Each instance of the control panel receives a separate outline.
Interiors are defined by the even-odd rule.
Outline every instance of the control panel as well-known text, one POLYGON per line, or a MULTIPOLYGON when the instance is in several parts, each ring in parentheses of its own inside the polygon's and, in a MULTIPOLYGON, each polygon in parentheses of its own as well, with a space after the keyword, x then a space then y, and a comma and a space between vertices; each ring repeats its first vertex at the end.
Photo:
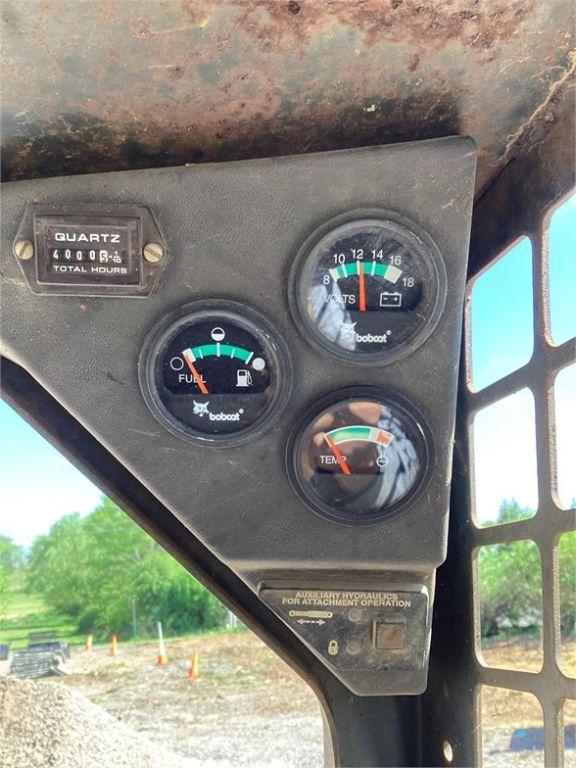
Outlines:
POLYGON ((4 186, 2 247, 3 303, 2 354, 26 369, 205 545, 253 591, 347 688, 360 695, 415 694, 425 690, 436 570, 445 558, 458 363, 475 162, 472 140, 458 137, 418 143, 268 160, 15 183, 4 186))
POLYGON ((342 675, 353 677, 359 686, 369 689, 374 675, 385 673, 389 687, 403 688, 408 685, 415 686, 417 680, 424 686, 429 625, 429 599, 426 587, 422 585, 399 585, 387 589, 373 590, 343 589, 263 589, 260 594, 263 600, 284 619, 286 623, 342 675))

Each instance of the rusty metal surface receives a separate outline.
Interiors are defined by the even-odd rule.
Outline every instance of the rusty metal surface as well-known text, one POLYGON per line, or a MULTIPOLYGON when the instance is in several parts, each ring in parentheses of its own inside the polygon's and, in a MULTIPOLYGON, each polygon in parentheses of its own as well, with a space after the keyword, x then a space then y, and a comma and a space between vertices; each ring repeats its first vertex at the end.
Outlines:
POLYGON ((2 121, 3 177, 9 179, 270 156, 461 134, 473 135, 479 147, 478 191, 484 189, 513 155, 538 141, 555 120, 555 98, 573 71, 573 11, 571 0, 321 0, 2 0, 2 121))

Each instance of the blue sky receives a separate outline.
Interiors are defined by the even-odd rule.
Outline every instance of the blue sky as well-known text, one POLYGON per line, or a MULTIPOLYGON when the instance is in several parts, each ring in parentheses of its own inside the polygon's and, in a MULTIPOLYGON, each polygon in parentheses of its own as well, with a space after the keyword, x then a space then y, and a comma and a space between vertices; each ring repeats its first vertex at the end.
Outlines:
POLYGON ((29 425, 6 402, 0 401, 0 505, 0 534, 8 535, 20 544, 29 545, 37 534, 47 532, 53 522, 63 515, 72 512, 88 513, 97 503, 101 492, 29 425))
MULTIPOLYGON (((60 516, 71 512, 88 513, 98 502, 101 492, 17 415, 6 403, 0 402, 0 534, 8 535, 20 544, 29 545, 37 534, 45 533, 60 516)), ((525 237, 476 280, 472 292, 471 326, 472 334, 472 376, 474 389, 480 389, 526 363, 533 350, 531 244, 525 237)), ((474 441, 477 515, 481 522, 496 518, 501 499, 515 497, 522 506, 537 507, 535 439, 533 421, 534 400, 529 390, 524 390, 477 414, 474 425, 474 441)), ((554 343, 561 343, 576 334, 576 199, 575 195, 557 209, 551 218, 549 234, 550 260, 551 335, 554 343)), ((560 372, 555 386, 559 496, 566 507, 576 495, 575 447, 576 423, 576 364, 560 372)))
MULTIPOLYGON (((533 351, 532 268, 532 248, 530 239, 523 237, 475 280, 471 295, 471 359, 472 387, 478 391, 527 363, 533 351)), ((480 522, 496 519, 500 500, 514 498, 523 506, 536 509, 538 502, 536 475, 536 444, 534 422, 534 401, 531 391, 524 389, 479 412, 474 419, 475 489, 476 512, 480 522)), ((576 195, 555 210, 550 220, 548 234, 549 260, 550 334, 552 343, 560 344, 576 335, 576 314, 574 300, 576 293, 576 195)), ((576 474, 573 469, 576 462, 576 364, 559 372, 554 387, 559 505, 567 508, 576 496, 576 474)))

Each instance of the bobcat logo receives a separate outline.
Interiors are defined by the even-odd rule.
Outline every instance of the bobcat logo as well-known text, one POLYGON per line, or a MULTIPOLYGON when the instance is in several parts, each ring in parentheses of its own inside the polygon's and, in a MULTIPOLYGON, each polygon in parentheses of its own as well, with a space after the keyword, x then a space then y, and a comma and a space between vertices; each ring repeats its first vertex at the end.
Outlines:
POLYGON ((341 327, 341 332, 343 336, 353 336, 355 332, 355 328, 356 322, 351 322, 349 323, 343 323, 341 327))
POLYGON ((204 403, 200 403, 193 401, 194 405, 193 410, 194 415, 201 417, 209 413, 209 402, 204 403))

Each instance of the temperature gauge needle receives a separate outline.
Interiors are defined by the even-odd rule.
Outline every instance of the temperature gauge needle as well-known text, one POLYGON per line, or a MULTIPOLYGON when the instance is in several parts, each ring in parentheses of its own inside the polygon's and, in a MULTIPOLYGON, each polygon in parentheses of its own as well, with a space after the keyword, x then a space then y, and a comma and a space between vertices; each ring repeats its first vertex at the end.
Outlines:
POLYGON ((341 453, 332 439, 325 433, 324 437, 337 461, 340 468, 343 474, 347 475, 351 475, 351 471, 347 465, 344 457, 341 453))
POLYGON ((199 388, 201 393, 206 395, 209 394, 209 391, 197 370, 194 365, 192 361, 186 353, 184 353, 183 356, 194 378, 195 383, 197 384, 199 388))
POLYGON ((363 269, 363 264, 357 261, 359 272, 358 270, 359 286, 359 307, 360 311, 365 312, 366 310, 366 302, 365 283, 365 279, 363 269))

